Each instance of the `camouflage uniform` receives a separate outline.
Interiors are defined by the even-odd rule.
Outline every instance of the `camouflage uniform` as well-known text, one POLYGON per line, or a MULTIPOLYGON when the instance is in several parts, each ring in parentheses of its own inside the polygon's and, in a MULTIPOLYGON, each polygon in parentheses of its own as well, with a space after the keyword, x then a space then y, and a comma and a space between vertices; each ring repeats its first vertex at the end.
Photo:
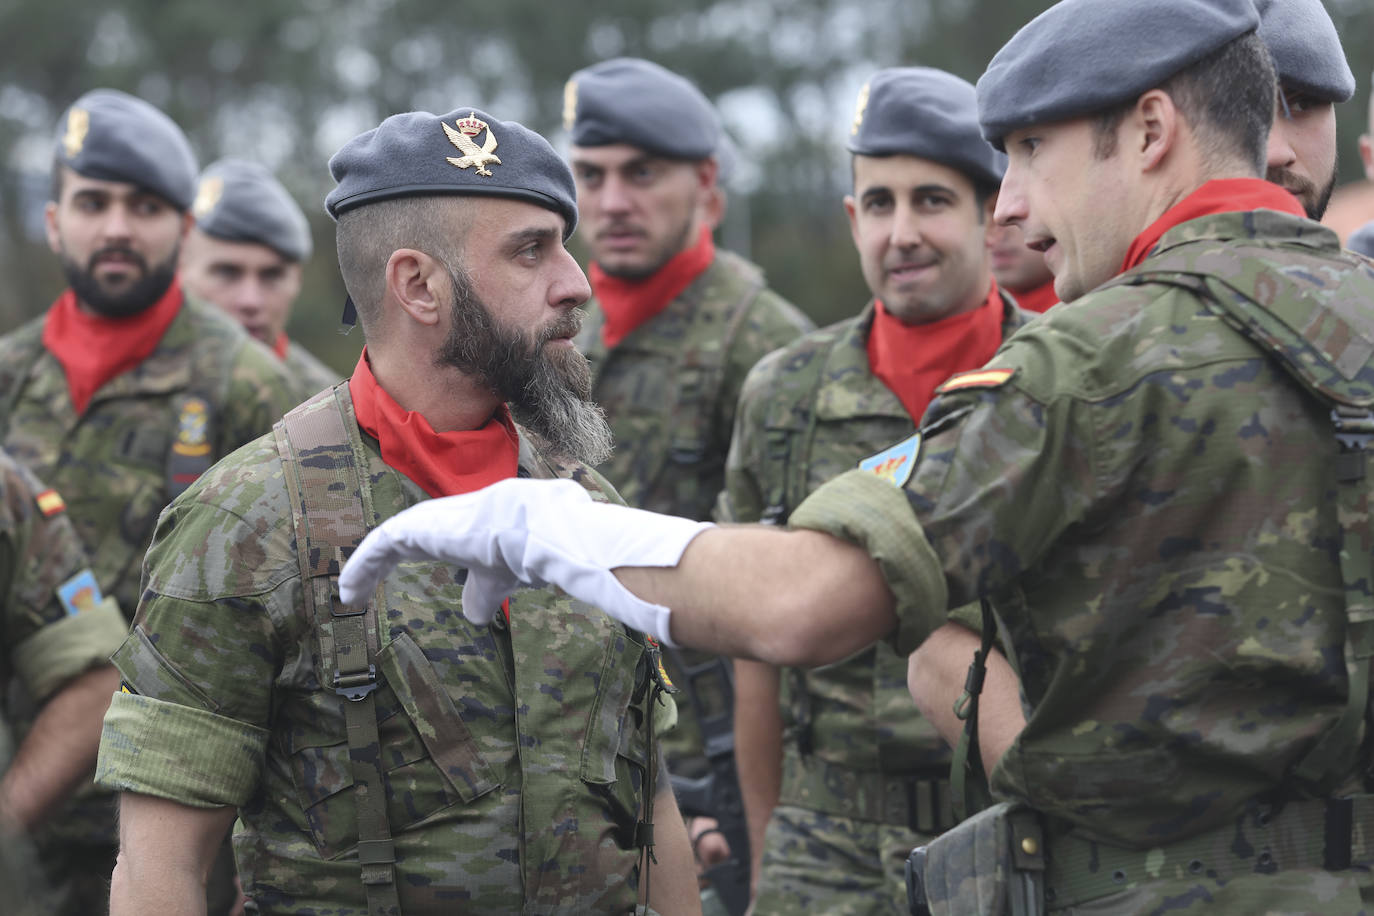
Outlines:
MULTIPOLYGON (((128 627, 113 597, 93 600, 98 588, 91 577, 84 551, 59 501, 47 503, 46 513, 37 498, 46 488, 7 454, 0 450, 0 586, 3 590, 0 612, 0 700, 13 701, 12 691, 21 695, 20 703, 5 702, 23 712, 17 717, 0 716, 0 729, 13 725, 14 743, 21 743, 37 709, 71 679, 106 662, 125 637, 128 627), (65 604, 58 589, 67 595, 65 604)), ((10 837, 0 839, 0 882, 22 901, 28 897, 15 882, 32 876, 8 873, 27 860, 28 846, 10 837)), ((58 902, 45 899, 33 902, 35 912, 54 912, 58 902)), ((0 754, 0 773, 7 765, 10 753, 0 754)), ((43 497, 54 501, 55 494, 43 497)))
MULTIPOLYGON (((67 499, 70 518, 90 558, 97 581, 130 613, 139 601, 139 569, 159 512, 193 475, 270 428, 273 421, 292 406, 287 380, 278 360, 219 310, 189 298, 147 360, 102 386, 81 415, 72 406, 63 368, 40 343, 44 318, 36 319, 0 340, 0 436, 9 451, 67 499)), ((112 853, 116 846, 112 795, 95 791, 49 821, 38 838, 45 862, 56 863, 68 857, 77 870, 96 854, 112 853)))
POLYGON ((328 366, 292 339, 288 344, 284 365, 294 387, 294 397, 296 403, 305 401, 323 389, 331 387, 341 379, 340 374, 328 366))
MULTIPOLYGON (((1080 912, 1160 912, 1207 906, 1219 912, 1306 911, 1353 913, 1374 905, 1369 797, 1355 810, 1352 870, 1325 870, 1322 803, 1299 799, 1372 791, 1370 729, 1354 730, 1350 758, 1333 752, 1334 774, 1316 784, 1294 776, 1294 768, 1343 714, 1354 679, 1342 662, 1348 628, 1338 508, 1338 450, 1330 411, 1223 313, 1240 301, 1322 342, 1294 364, 1325 360, 1335 379, 1371 391, 1374 269, 1339 251, 1336 236, 1313 223, 1267 210, 1202 217, 1171 229, 1144 263, 1107 287, 1055 308, 1017 334, 988 365, 1004 371, 951 382, 923 418, 921 456, 902 493, 862 472, 844 475, 793 513, 791 523, 859 541, 879 562, 898 603, 897 651, 908 653, 955 608, 986 592, 995 605, 1027 703, 1028 723, 990 777, 995 795, 1030 805, 1046 817, 1050 906, 1080 912)), ((1353 519, 1356 552, 1369 553, 1368 508, 1353 519)))
MULTIPOLYGON (((761 270, 738 256, 718 248, 712 264, 663 310, 608 351, 600 336, 605 317, 593 299, 588 304, 588 316, 576 343, 591 361, 594 378, 593 399, 604 407, 617 447, 611 459, 600 469, 631 506, 701 520, 708 519, 722 484, 738 396, 749 371, 760 358, 815 327, 802 313, 765 286, 761 270)), ((702 736, 689 704, 681 702, 679 725, 665 743, 670 759, 688 761, 686 770, 700 775, 702 736)), ((686 649, 679 654, 694 666, 710 658, 708 654, 686 649)), ((669 671, 677 684, 687 683, 680 667, 670 662, 669 671)), ((712 710, 724 706, 723 699, 700 697, 712 710)))
MULTIPOLYGON (((650 697, 651 657, 641 638, 587 605, 550 590, 521 590, 487 628, 470 624, 461 613, 461 574, 446 565, 407 563, 395 570, 383 584, 376 707, 401 910, 406 914, 629 912, 639 877, 634 833, 652 760, 650 709, 669 712, 650 697)), ((368 912, 357 853, 359 829, 343 699, 327 686, 339 625, 310 619, 305 610, 287 482, 273 437, 264 437, 220 464, 164 512, 147 561, 148 583, 133 633, 113 659, 133 692, 116 696, 105 725, 96 780, 112 789, 141 792, 199 806, 236 805, 235 855, 246 891, 265 912, 360 914, 368 912)), ((350 442, 300 449, 301 460, 337 462, 329 453, 351 448, 362 464, 366 491, 336 500, 341 517, 362 509, 369 527, 427 498, 417 485, 383 463, 376 442, 359 434, 346 384, 293 411, 309 419, 340 410, 350 442)), ((522 439, 520 475, 572 477, 601 499, 616 498, 601 478, 584 466, 554 464, 522 439)), ((318 515, 308 518, 312 529, 348 524, 318 515)), ((337 602, 337 563, 325 584, 337 602)))
MULTIPOLYGON (((909 851, 951 825, 948 746, 931 725, 915 712, 906 684, 907 659, 881 643, 841 663, 815 670, 781 669, 785 735, 782 792, 769 824, 754 913, 881 913, 906 904, 904 864, 909 851)), ((717 516, 721 522, 785 521, 787 512, 818 487, 915 432, 915 422, 894 393, 871 372, 866 346, 875 310, 871 301, 861 314, 811 334, 763 359, 749 375, 742 393, 717 516)), ((1004 338, 1035 316, 1024 313, 1004 294, 1004 338)))

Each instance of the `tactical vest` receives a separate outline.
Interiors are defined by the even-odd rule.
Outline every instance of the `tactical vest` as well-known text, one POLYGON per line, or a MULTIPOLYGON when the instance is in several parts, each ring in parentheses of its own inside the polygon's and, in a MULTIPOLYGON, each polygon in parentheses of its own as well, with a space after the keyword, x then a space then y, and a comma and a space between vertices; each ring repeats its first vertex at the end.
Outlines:
POLYGON ((729 443, 715 432, 720 419, 720 401, 729 359, 736 337, 766 286, 760 269, 729 252, 718 251, 712 265, 671 305, 648 325, 633 332, 611 352, 600 338, 605 316, 596 311, 577 340, 593 365, 595 399, 605 404, 617 439, 617 453, 601 469, 631 505, 696 519, 707 519, 722 482, 722 470, 729 443), (601 384, 609 363, 637 359, 654 360, 654 371, 641 373, 625 400, 608 401, 601 384), (662 329, 664 318, 680 317, 681 325, 667 334, 649 334, 646 330, 662 329), (714 294, 709 301, 704 296, 709 286, 714 294))
MULTIPOLYGON (((524 904, 541 912, 628 911, 635 905, 639 850, 652 846, 653 715, 660 702, 656 646, 589 607, 543 590, 519 592, 510 600, 510 623, 501 615, 459 653, 426 643, 426 621, 458 613, 457 582, 445 566, 424 574, 425 591, 393 571, 365 608, 348 608, 339 602, 337 576, 343 561, 381 517, 373 501, 373 486, 359 473, 370 461, 342 384, 319 394, 286 415, 273 432, 284 472, 298 548, 304 608, 318 639, 321 690, 337 693, 337 701, 322 700, 348 737, 347 745, 324 745, 300 727, 276 730, 294 761, 302 760, 307 823, 321 855, 333 859, 355 847, 371 916, 400 914, 400 898, 414 896, 430 855, 461 861, 476 850, 465 846, 444 851, 454 834, 434 824, 444 813, 471 807, 467 819, 490 839, 482 856, 497 857, 501 849, 518 849, 524 904), (576 674, 552 690, 538 689, 535 669, 553 668, 550 659, 576 674), (416 766, 426 756, 436 764, 443 784, 430 786, 416 766), (419 863, 404 835, 428 830, 419 863), (597 830, 609 823, 614 847, 598 841, 597 830), (397 712, 413 726, 395 736, 397 712)), ((520 476, 577 478, 579 472, 544 461, 521 436, 520 476)), ((430 904, 411 912, 449 912, 430 904)), ((487 868, 473 866, 474 886, 487 868)))

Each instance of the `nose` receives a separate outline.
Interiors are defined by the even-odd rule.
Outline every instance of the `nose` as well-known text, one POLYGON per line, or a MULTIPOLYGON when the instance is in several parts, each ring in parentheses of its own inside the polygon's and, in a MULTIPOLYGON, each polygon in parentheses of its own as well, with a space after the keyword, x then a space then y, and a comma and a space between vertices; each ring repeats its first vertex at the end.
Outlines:
POLYGON ((920 245, 922 241, 920 218, 909 202, 899 200, 895 205, 890 229, 889 238, 890 245, 897 248, 911 248, 920 245))
POLYGON ((247 277, 236 283, 231 291, 230 299, 235 309, 242 314, 251 314, 255 313, 263 308, 265 300, 263 284, 255 278, 247 277))
POLYGON ((1266 160, 1267 169, 1285 169, 1290 167, 1295 163, 1297 158, 1289 133, 1291 123, 1280 109, 1276 114, 1268 138, 1266 160))
POLYGON ((587 277, 571 254, 564 248, 561 259, 561 271, 550 288, 550 305, 561 308, 572 308, 582 305, 591 297, 591 291, 587 277))
POLYGON ((630 197, 626 184, 620 176, 613 173, 607 175, 603 181, 600 191, 599 199, 601 208, 604 212, 617 214, 627 212, 630 208, 630 197))
POLYGON ((993 218, 995 224, 1004 227, 1022 224, 1029 215, 1027 202, 1021 184, 1019 170, 1009 164, 996 200, 993 218))
POLYGON ((103 238, 106 243, 121 241, 127 241, 131 235, 131 223, 126 206, 116 201, 106 208, 104 214, 104 219, 101 224, 101 231, 103 238))

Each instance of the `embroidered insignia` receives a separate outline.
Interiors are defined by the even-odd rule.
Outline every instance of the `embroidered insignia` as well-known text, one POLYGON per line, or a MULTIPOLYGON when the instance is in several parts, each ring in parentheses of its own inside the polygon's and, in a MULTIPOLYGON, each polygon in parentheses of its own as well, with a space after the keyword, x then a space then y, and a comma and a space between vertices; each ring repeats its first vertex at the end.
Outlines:
POLYGON ((474 168, 477 175, 490 176, 494 173, 485 167, 489 164, 502 164, 500 159, 492 153, 499 144, 486 122, 476 118, 475 111, 468 118, 456 120, 457 131, 446 123, 441 123, 451 143, 465 155, 461 157, 446 157, 449 163, 461 169, 474 168), (482 147, 478 147, 473 139, 485 130, 488 135, 482 147))
POLYGON ((568 80, 564 87, 562 115, 564 130, 572 131, 576 118, 578 88, 575 80, 568 80))
POLYGON ((57 491, 53 489, 47 489, 37 494, 35 500, 39 510, 45 517, 50 517, 65 511, 65 502, 57 491))
POLYGON ((960 373, 951 377, 934 390, 937 395, 959 390, 974 388, 996 388, 1008 381, 1016 372, 1016 368, 1006 368, 1002 369, 983 369, 960 373))
POLYGON ((87 568, 57 587, 56 592, 58 599, 69 616, 75 616, 82 612, 94 609, 103 599, 100 588, 91 570, 87 568))
POLYGON ((203 219, 211 213, 222 197, 224 180, 216 175, 203 179, 200 183, 192 206, 193 214, 198 218, 203 219))
POLYGON ((856 136, 862 124, 869 98, 870 87, 868 83, 865 83, 860 90, 857 98, 856 107, 851 130, 851 136, 856 136))
POLYGON ((89 131, 89 113, 84 109, 74 107, 69 110, 63 142, 65 155, 69 159, 74 159, 81 151, 84 145, 84 141, 89 131))
POLYGON ((208 406, 202 399, 193 397, 186 400, 179 415, 177 436, 172 448, 176 454, 194 457, 204 456, 210 452, 210 446, 207 440, 208 406))
POLYGON ((859 464, 860 469, 871 472, 900 488, 904 486, 913 472, 918 457, 922 437, 920 432, 916 432, 910 437, 883 451, 863 460, 859 464))

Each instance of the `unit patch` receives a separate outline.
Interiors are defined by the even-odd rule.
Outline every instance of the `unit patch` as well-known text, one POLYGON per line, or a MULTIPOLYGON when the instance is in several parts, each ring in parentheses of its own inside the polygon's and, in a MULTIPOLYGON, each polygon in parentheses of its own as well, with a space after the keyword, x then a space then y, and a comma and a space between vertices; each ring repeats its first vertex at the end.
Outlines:
POLYGON ((208 405, 200 398, 192 397, 185 400, 178 419, 178 430, 176 440, 173 445, 173 451, 180 455, 196 457, 208 454, 210 449, 207 439, 208 405))
POLYGON ((978 388, 996 388, 1006 383, 1016 372, 1016 368, 1000 368, 996 369, 981 369, 955 374, 935 389, 937 395, 959 390, 978 388))
POLYGON ((100 588, 91 570, 88 567, 57 587, 56 592, 58 599, 69 616, 74 616, 82 612, 94 609, 103 599, 100 588))
POLYGON ((66 507, 63 499, 55 489, 47 489, 37 494, 35 499, 38 509, 44 517, 51 517, 64 511, 66 507))
POLYGON ((873 473, 899 487, 903 487, 910 478, 919 455, 922 434, 918 432, 893 446, 860 462, 859 468, 873 473))

